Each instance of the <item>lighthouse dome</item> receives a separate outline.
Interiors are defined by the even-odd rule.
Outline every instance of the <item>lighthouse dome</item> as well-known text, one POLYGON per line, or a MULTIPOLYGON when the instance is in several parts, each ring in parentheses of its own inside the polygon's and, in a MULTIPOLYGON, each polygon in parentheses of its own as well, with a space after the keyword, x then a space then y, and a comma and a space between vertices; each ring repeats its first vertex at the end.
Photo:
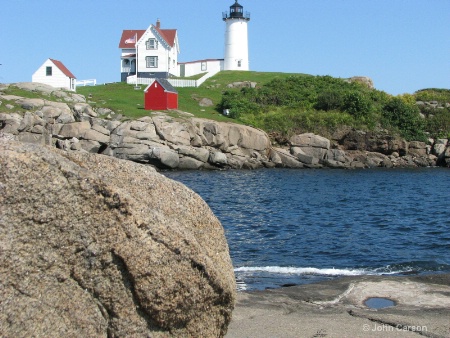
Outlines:
POLYGON ((244 16, 243 7, 243 6, 239 4, 237 0, 236 0, 234 4, 231 6, 230 7, 230 17, 233 18, 240 18, 244 16))

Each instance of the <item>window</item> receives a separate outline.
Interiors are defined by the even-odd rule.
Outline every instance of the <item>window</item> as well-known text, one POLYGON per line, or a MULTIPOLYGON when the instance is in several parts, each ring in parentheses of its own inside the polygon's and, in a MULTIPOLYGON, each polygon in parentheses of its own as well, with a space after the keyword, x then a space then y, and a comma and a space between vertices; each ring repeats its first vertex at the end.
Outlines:
POLYGON ((156 39, 152 38, 151 38, 146 41, 146 48, 147 50, 158 49, 158 43, 156 39))
POLYGON ((243 61, 239 60, 237 66, 240 67, 241 67, 242 62, 243 61))
POLYGON ((201 71, 206 71, 207 69, 207 62, 201 62, 201 71))
POLYGON ((52 68, 51 66, 47 66, 46 69, 46 76, 52 76, 52 68))
POLYGON ((146 59, 146 67, 149 68, 157 68, 158 66, 158 57, 156 56, 147 56, 146 59))

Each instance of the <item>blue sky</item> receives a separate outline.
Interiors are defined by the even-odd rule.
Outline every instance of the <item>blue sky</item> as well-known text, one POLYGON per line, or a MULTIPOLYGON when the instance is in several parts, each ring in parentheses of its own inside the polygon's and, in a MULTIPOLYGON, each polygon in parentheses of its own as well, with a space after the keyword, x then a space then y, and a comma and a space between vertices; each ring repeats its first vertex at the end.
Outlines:
MULTIPOLYGON (((425 88, 450 88, 450 0, 239 0, 245 11, 250 11, 249 37, 250 69, 256 71, 275 71, 339 77, 368 76, 373 79, 376 88, 394 95, 413 92, 425 88)), ((31 81, 32 74, 49 57, 62 61, 79 80, 96 78, 98 83, 120 81, 120 54, 118 43, 123 29, 145 29, 159 18, 162 28, 177 28, 181 50, 178 61, 190 61, 207 58, 223 58, 223 51, 225 24, 222 20, 222 12, 228 9, 235 0, 167 0, 161 1, 139 0, 124 1, 108 0, 0 0, 0 82, 6 83, 31 81)))

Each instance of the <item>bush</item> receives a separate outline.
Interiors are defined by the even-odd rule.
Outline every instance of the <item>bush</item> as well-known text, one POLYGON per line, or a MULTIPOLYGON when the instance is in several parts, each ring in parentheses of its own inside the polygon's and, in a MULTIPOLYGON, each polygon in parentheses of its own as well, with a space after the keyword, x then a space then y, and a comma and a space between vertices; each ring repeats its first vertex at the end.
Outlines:
POLYGON ((344 103, 344 94, 340 91, 334 91, 328 90, 319 94, 317 98, 317 103, 315 104, 315 108, 319 110, 329 111, 332 110, 337 110, 341 109, 344 103))
POLYGON ((358 91, 351 91, 346 94, 344 99, 343 110, 354 116, 358 118, 364 117, 369 115, 372 109, 372 103, 370 99, 363 93, 358 91))
POLYGON ((425 130, 429 133, 431 137, 436 138, 450 138, 450 109, 436 109, 425 121, 425 130))
POLYGON ((244 95, 238 92, 234 91, 228 91, 223 94, 222 99, 219 105, 219 110, 222 111, 229 108, 230 113, 230 117, 234 118, 238 118, 243 114, 252 114, 259 111, 260 108, 259 105, 247 99, 244 91, 244 95))
POLYGON ((425 140, 424 127, 424 119, 420 116, 418 107, 414 104, 408 103, 400 97, 394 97, 383 107, 382 114, 387 124, 398 129, 402 137, 410 141, 413 140, 425 140))

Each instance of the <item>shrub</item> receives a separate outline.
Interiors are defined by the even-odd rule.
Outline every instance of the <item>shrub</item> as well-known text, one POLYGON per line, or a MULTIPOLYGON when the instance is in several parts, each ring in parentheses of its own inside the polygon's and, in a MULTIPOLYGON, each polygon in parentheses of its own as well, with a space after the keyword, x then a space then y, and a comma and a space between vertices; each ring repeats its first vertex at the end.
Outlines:
POLYGON ((358 118, 364 117, 369 115, 372 109, 372 103, 370 99, 363 93, 358 91, 352 91, 345 94, 344 100, 343 109, 350 114, 358 118))
POLYGON ((336 91, 328 90, 319 94, 317 98, 317 103, 315 104, 315 108, 319 110, 329 111, 332 110, 338 110, 342 108, 344 101, 344 94, 340 91, 336 91))
POLYGON ((398 129, 402 137, 408 140, 425 140, 424 127, 424 119, 420 116, 418 107, 414 104, 407 103, 405 100, 400 97, 393 97, 384 107, 382 113, 384 119, 387 124, 398 129))

